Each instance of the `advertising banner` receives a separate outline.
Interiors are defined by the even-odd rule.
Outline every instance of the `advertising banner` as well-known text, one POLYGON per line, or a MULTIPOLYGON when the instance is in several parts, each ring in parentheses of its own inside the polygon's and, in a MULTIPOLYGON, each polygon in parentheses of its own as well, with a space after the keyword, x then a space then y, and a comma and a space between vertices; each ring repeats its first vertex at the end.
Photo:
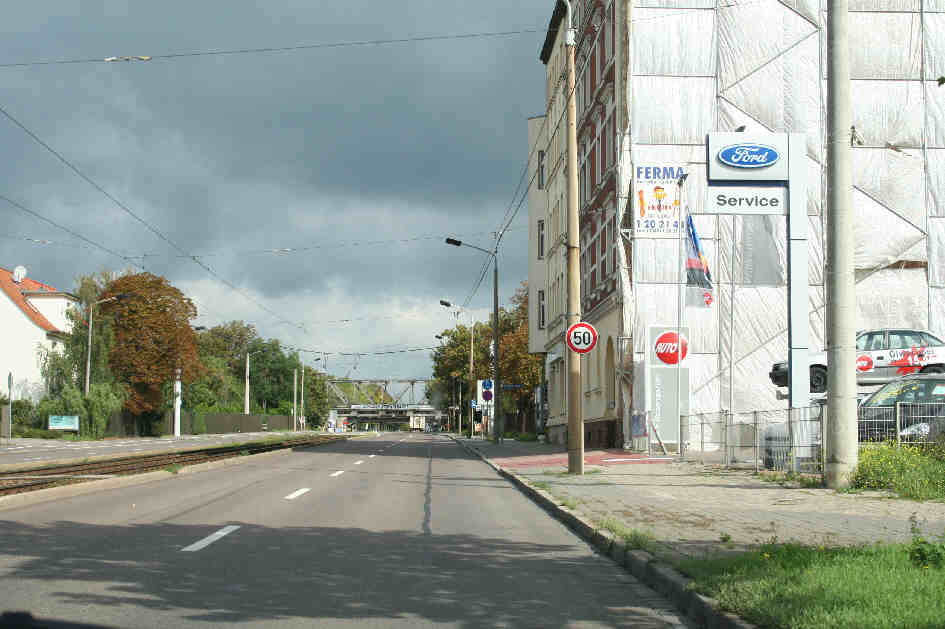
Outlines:
POLYGON ((705 308, 710 308, 714 300, 712 278, 707 259, 694 225, 693 219, 690 215, 686 220, 687 228, 687 254, 685 263, 687 280, 686 297, 686 306, 705 308))
POLYGON ((683 166, 664 164, 637 164, 634 171, 634 194, 632 200, 634 219, 634 229, 636 237, 675 238, 679 236, 680 220, 679 178, 685 173, 683 166))
POLYGON ((48 430, 58 430, 79 431, 79 416, 60 416, 50 415, 48 418, 48 430))
POLYGON ((654 325, 647 328, 645 363, 646 383, 645 410, 650 412, 650 421, 654 432, 653 437, 664 443, 679 443, 680 435, 680 415, 685 415, 689 413, 690 388, 689 383, 689 371, 686 360, 691 350, 688 342, 689 328, 684 326, 680 328, 678 334, 676 326, 666 326, 654 325))

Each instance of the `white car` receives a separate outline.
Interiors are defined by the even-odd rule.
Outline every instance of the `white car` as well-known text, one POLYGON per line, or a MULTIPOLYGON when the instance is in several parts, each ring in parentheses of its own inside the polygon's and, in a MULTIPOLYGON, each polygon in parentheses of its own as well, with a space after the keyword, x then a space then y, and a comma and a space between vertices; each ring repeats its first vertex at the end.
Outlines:
MULTIPOLYGON (((923 330, 901 329, 877 329, 858 332, 856 346, 857 357, 856 364, 858 385, 884 384, 902 376, 918 373, 945 373, 945 344, 937 334, 923 330)), ((820 393, 827 390, 827 352, 809 354, 811 392, 820 393)), ((787 362, 780 362, 773 365, 768 377, 776 386, 783 387, 788 386, 788 373, 787 362)))

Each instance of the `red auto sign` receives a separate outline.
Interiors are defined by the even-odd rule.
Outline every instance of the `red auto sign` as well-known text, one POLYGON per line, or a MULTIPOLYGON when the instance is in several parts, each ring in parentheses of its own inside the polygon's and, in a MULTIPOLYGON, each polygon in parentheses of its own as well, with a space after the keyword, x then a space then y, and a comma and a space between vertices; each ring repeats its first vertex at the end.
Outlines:
POLYGON ((856 366, 857 370, 861 372, 865 372, 870 371, 873 367, 873 361, 871 357, 867 355, 862 355, 857 358, 856 362, 856 366))
POLYGON ((682 336, 681 345, 681 349, 679 343, 679 337, 676 332, 668 331, 662 334, 656 339, 654 348, 657 357, 663 362, 667 364, 673 365, 677 364, 677 360, 685 360, 688 349, 688 344, 686 339, 682 336))

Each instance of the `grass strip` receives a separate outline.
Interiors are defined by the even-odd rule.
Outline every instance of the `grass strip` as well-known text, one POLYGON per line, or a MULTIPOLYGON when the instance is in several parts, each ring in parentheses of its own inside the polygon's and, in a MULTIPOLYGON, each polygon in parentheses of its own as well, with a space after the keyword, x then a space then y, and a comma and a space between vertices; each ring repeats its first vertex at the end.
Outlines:
POLYGON ((913 561, 909 556, 915 543, 831 548, 806 546, 795 544, 766 544, 758 551, 714 559, 684 560, 677 565, 678 569, 693 579, 693 586, 698 592, 718 599, 724 608, 765 629, 906 629, 939 628, 945 626, 945 566, 913 561))

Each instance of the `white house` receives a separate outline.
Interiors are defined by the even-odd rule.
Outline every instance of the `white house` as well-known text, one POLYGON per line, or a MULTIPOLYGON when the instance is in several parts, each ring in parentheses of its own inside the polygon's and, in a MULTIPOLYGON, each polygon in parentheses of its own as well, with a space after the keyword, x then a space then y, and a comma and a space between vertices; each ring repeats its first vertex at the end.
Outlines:
POLYGON ((66 315, 68 307, 79 299, 75 296, 27 277, 25 268, 20 266, 13 271, 0 267, 0 285, 3 295, 0 299, 0 324, 3 331, 2 350, 0 354, 0 371, 3 393, 8 395, 7 384, 10 373, 13 379, 13 399, 31 398, 35 401, 44 394, 45 386, 41 371, 41 353, 43 349, 56 350, 65 336, 71 329, 71 324, 66 315))

